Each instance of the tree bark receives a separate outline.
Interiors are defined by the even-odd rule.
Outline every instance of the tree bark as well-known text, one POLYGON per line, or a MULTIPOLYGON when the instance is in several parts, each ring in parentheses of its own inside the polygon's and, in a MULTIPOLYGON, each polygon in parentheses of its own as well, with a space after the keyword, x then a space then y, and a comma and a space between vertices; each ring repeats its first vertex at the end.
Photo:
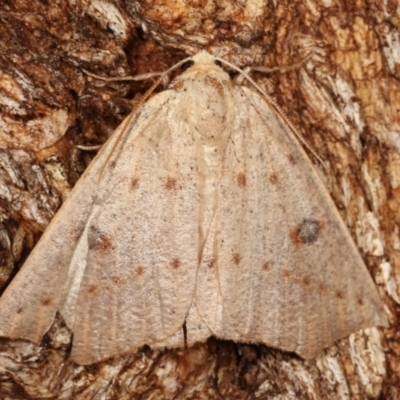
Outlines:
POLYGON ((102 145, 153 82, 107 82, 90 77, 84 70, 107 78, 129 76, 166 69, 178 61, 203 49, 220 56, 241 68, 257 65, 272 68, 268 73, 252 72, 252 77, 275 99, 312 149, 327 164, 324 170, 314 156, 310 155, 352 235, 377 285, 392 324, 390 329, 371 328, 342 340, 315 359, 306 361, 293 354, 259 345, 249 345, 211 339, 187 349, 154 350, 147 348, 88 367, 81 367, 68 361, 72 336, 59 316, 39 347, 27 342, 0 339, 0 399, 262 399, 400 399, 399 338, 395 327, 399 308, 400 241, 399 237, 400 211, 400 98, 399 7, 397 2, 366 2, 226 0, 156 1, 81 0, 54 2, 34 0, 0 0, 0 223, 1 266, 0 283, 4 291, 95 153, 81 150, 76 145, 102 145))

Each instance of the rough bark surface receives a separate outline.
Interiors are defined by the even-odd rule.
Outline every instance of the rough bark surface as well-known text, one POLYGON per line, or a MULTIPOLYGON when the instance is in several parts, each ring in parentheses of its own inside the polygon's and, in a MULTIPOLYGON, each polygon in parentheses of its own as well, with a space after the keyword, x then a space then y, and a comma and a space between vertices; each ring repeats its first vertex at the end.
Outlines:
POLYGON ((1 253, 0 284, 4 290, 95 153, 81 150, 76 145, 103 144, 152 82, 105 82, 89 77, 84 70, 107 77, 120 77, 165 69, 202 48, 219 55, 240 67, 259 65, 282 68, 268 73, 252 72, 253 78, 273 96, 310 145, 328 167, 323 169, 313 160, 353 236, 386 304, 392 327, 384 330, 375 328, 351 335, 313 360, 306 362, 295 355, 262 346, 237 344, 213 339, 188 349, 156 351, 147 348, 88 367, 78 366, 68 361, 71 335, 59 317, 38 347, 26 342, 0 339, 0 398, 5 399, 395 399, 400 398, 400 351, 397 321, 400 299, 400 126, 400 35, 400 8, 397 2, 350 1, 168 0, 149 1, 97 0, 86 1, 0 0, 0 249, 1 253))

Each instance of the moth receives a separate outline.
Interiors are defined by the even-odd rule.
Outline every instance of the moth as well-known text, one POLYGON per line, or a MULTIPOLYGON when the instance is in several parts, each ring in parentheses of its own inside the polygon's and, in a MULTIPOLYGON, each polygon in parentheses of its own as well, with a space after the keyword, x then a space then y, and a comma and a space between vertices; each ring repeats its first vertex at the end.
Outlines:
POLYGON ((225 61, 202 51, 190 59, 194 64, 174 80, 170 88, 152 97, 137 111, 127 118, 106 143, 81 178, 0 300, 0 335, 39 343, 59 312, 73 334, 71 359, 78 364, 86 365, 148 345, 154 348, 175 347, 206 340, 210 336, 239 342, 258 343, 293 352, 307 359, 314 357, 337 340, 363 328, 387 324, 387 319, 375 286, 353 241, 320 178, 285 118, 268 98, 249 88, 233 84, 229 76, 218 64, 225 61))

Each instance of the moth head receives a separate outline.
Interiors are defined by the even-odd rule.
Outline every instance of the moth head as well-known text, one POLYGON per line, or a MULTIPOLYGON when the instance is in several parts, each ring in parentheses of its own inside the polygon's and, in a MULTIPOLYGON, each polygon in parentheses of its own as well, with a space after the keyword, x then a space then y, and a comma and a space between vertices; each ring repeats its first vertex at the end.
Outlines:
POLYGON ((182 64, 182 68, 184 71, 180 78, 187 79, 193 76, 194 77, 199 74, 203 75, 205 74, 211 78, 214 78, 220 81, 230 80, 229 75, 221 68, 222 64, 220 60, 206 51, 202 50, 194 56, 189 59, 182 64))
POLYGON ((199 51, 196 55, 192 57, 192 59, 194 62, 194 64, 201 65, 201 64, 208 65, 213 65, 215 60, 215 57, 206 51, 204 50, 199 51))

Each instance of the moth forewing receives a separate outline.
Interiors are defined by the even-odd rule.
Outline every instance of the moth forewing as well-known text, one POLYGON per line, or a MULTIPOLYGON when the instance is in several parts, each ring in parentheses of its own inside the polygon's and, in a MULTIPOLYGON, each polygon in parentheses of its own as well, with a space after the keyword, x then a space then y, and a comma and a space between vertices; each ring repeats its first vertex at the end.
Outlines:
POLYGON ((373 282, 346 228, 319 177, 278 108, 250 89, 231 85, 228 75, 214 63, 215 58, 204 51, 191 58, 195 64, 175 80, 171 88, 153 97, 126 120, 98 154, 52 222, 21 270, 0 299, 0 335, 39 342, 59 311, 74 334, 71 359, 80 364, 91 364, 111 356, 131 351, 145 344, 155 348, 183 346, 185 342, 182 327, 186 323, 188 344, 206 340, 210 335, 239 342, 261 343, 296 352, 304 358, 314 357, 336 340, 365 327, 388 324, 382 305, 373 282))
POLYGON ((70 262, 75 251, 78 239, 83 231, 92 207, 94 194, 99 182, 98 178, 101 172, 105 167, 105 161, 110 157, 118 131, 111 138, 96 157, 77 183, 60 209, 47 228, 45 232, 17 275, 10 284, 0 299, 0 335, 5 337, 26 339, 38 343, 52 324, 56 312, 60 310, 66 293, 66 285, 70 271, 70 262))
POLYGON ((346 228, 312 164, 286 124, 258 94, 246 88, 237 88, 235 100, 237 117, 226 149, 219 186, 221 199, 217 213, 218 223, 217 231, 218 257, 217 268, 222 300, 228 324, 241 334, 243 341, 262 342, 280 348, 296 352, 304 358, 311 358, 338 339, 367 326, 387 325, 387 320, 375 286, 346 228), (244 134, 239 127, 248 126, 244 134))

